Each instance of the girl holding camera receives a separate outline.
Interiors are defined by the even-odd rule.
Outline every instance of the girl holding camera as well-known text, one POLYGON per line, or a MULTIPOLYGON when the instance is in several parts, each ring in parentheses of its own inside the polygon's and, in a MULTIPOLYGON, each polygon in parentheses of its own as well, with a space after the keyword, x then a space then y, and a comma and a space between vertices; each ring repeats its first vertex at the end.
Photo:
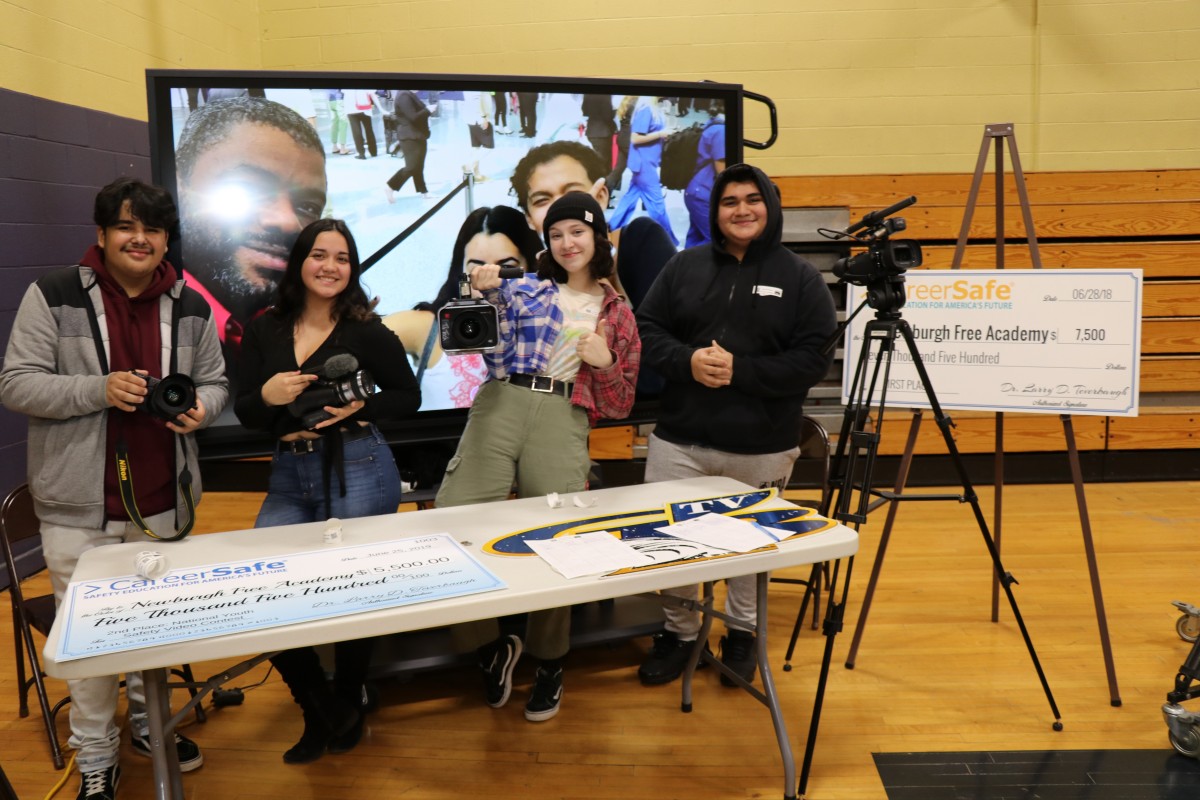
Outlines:
POLYGON ((483 264, 517 267, 528 273, 533 268, 542 245, 539 237, 530 227, 523 213, 508 205, 477 208, 466 217, 459 230, 453 249, 446 280, 432 302, 420 302, 412 309, 393 313, 384 318, 384 324, 396 333, 403 343, 422 390, 422 411, 469 407, 488 373, 479 354, 461 355, 446 354, 441 346, 437 313, 446 303, 459 298, 459 280, 464 271, 483 264))
MULTIPOLYGON (((245 428, 270 432, 276 439, 268 492, 254 525, 262 527, 394 513, 400 501, 400 479, 391 451, 374 423, 401 418, 418 410, 421 395, 399 339, 381 323, 360 283, 361 266, 354 239, 343 220, 321 218, 300 232, 278 287, 275 305, 251 322, 242 341, 235 413, 245 428)), ((335 645, 336 674, 333 691, 328 686, 316 653, 311 647, 280 652, 272 660, 302 710, 305 726, 301 740, 282 755, 286 763, 308 763, 328 752, 339 753, 352 749, 361 738, 364 683, 373 643, 369 638, 335 645)))
MULTIPOLYGON (((542 227, 548 249, 537 258, 537 274, 503 282, 497 263, 474 266, 470 282, 499 312, 501 345, 486 357, 490 379, 479 389, 456 453, 449 463, 436 501, 439 507, 497 501, 508 498, 516 479, 519 497, 586 491, 589 468, 588 431, 597 418, 625 418, 633 404, 641 347, 632 311, 609 283, 614 264, 603 211, 591 194, 573 191, 556 200, 548 210, 542 227)), ((530 722, 548 720, 557 714, 562 694, 562 660, 569 648, 569 607, 530 613, 526 638, 527 648, 539 663, 525 715, 530 722)), ((524 647, 517 636, 501 636, 495 619, 457 625, 453 631, 460 650, 476 649, 483 672, 487 703, 500 708, 509 700, 513 668, 524 647)))

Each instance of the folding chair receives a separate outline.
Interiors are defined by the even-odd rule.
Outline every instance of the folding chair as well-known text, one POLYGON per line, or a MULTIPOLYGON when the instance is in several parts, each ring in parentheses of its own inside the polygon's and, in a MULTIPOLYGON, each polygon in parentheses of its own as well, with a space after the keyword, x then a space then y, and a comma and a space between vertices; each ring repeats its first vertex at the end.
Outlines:
MULTIPOLYGON (((27 485, 22 484, 8 494, 0 505, 0 529, 4 562, 8 575, 13 620, 14 642, 19 699, 19 717, 29 716, 28 695, 31 688, 35 688, 41 710, 54 764, 57 769, 62 769, 65 763, 57 735, 56 715, 70 700, 69 694, 51 706, 45 684, 45 677, 33 636, 34 629, 47 637, 57 614, 53 593, 26 598, 20 584, 46 566, 41 559, 40 525, 34 511, 32 498, 27 485)), ((190 667, 186 664, 173 672, 186 683, 195 683, 190 667)), ((197 704, 196 715, 198 721, 205 722, 205 711, 197 704)), ((189 690, 194 697, 197 690, 189 685, 189 690)))
POLYGON ((2 532, 4 563, 7 570, 12 611, 19 700, 19 717, 24 718, 29 715, 28 696, 31 687, 35 686, 55 767, 61 770, 65 764, 56 729, 55 718, 59 710, 71 699, 67 696, 50 706, 37 648, 31 635, 34 629, 47 636, 55 618, 55 601, 52 593, 26 599, 20 582, 45 567, 40 558, 40 529, 27 484, 22 484, 8 494, 0 507, 0 528, 2 532), (14 545, 22 552, 21 564, 14 555, 14 545), (28 678, 25 671, 27 661, 29 666, 28 678))

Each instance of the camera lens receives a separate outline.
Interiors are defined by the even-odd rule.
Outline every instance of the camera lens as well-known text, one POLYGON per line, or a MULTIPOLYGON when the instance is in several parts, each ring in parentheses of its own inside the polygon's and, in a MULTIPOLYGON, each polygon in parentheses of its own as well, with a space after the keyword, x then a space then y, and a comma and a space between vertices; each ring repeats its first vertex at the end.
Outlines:
POLYGON ((196 397, 195 384, 186 374, 175 373, 158 380, 150 376, 143 376, 147 383, 148 395, 142 407, 145 411, 155 417, 169 421, 195 405, 196 397))
POLYGON ((332 387, 334 394, 337 399, 336 405, 343 405, 356 400, 364 400, 376 391, 375 385, 371 373, 361 369, 341 380, 332 387))
POLYGON ((456 319, 455 332, 458 339, 462 341, 465 346, 472 346, 485 336, 487 327, 478 313, 463 313, 456 319))

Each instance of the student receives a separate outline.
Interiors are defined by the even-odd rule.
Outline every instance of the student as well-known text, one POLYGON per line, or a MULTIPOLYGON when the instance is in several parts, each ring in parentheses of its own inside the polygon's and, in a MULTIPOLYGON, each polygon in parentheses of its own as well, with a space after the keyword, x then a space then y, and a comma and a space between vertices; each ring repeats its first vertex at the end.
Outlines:
MULTIPOLYGON (((502 282, 496 263, 473 268, 471 284, 500 310, 501 348, 486 357, 490 378, 478 392, 455 456, 450 460, 437 500, 438 507, 506 500, 515 478, 521 498, 586 490, 589 467, 588 429, 599 418, 625 418, 632 405, 641 352, 632 311, 605 280, 614 270, 602 207, 590 194, 572 191, 553 203, 544 216, 546 251, 538 258, 537 274, 502 282)), ((525 643, 539 664, 524 714, 529 721, 545 721, 557 715, 563 691, 562 660, 569 648, 569 607, 530 613, 525 643)), ((524 647, 518 636, 501 636, 496 619, 455 626, 455 639, 462 650, 476 649, 484 679, 486 700, 491 707, 503 707, 511 692, 513 669, 524 647)))
MULTIPOLYGON (((668 262, 638 309, 637 318, 648 362, 665 379, 660 414, 648 444, 645 480, 651 482, 702 476, 725 476, 759 488, 785 487, 798 454, 802 409, 808 390, 825 376, 832 356, 823 350, 837 323, 832 297, 817 269, 782 245, 782 211, 776 187, 760 169, 738 163, 715 177, 710 214, 712 242, 680 252, 668 262)), ((721 639, 721 661, 748 682, 756 672, 755 637, 756 581, 753 575, 729 579, 726 603, 728 634, 721 639)), ((681 676, 702 623, 698 611, 667 606, 665 632, 655 636, 652 650, 638 671, 640 680, 647 685, 667 683, 681 676)), ((668 590, 663 594, 694 600, 698 586, 691 585, 668 590)))
MULTIPOLYGON (((525 213, 529 223, 540 235, 543 231, 543 221, 549 207, 568 192, 579 191, 590 193, 601 206, 607 206, 609 198, 604 161, 593 149, 578 142, 556 141, 535 146, 517 163, 511 178, 511 191, 515 195, 518 207, 525 213)), ((676 252, 677 246, 662 227, 648 217, 635 217, 622 231, 622 244, 614 254, 616 261, 614 285, 635 309, 666 262, 676 252)))
MULTIPOLYGON (((400 477, 389 447, 374 423, 408 416, 419 408, 420 393, 398 338, 381 323, 360 283, 361 265, 353 237, 343 220, 322 219, 308 225, 299 235, 289 257, 275 305, 249 325, 243 344, 235 412, 242 424, 251 429, 268 431, 277 439, 267 493, 254 526, 261 527, 394 513, 400 501, 400 477), (311 388, 318 374, 337 357, 343 369, 326 371, 326 379, 350 379, 355 364, 373 377, 379 391, 341 406, 317 405, 329 418, 308 425, 287 407, 311 388)), ((271 659, 303 711, 304 731, 298 743, 283 754, 285 763, 308 763, 328 752, 343 753, 355 747, 363 733, 362 692, 373 644, 370 638, 335 644, 335 685, 330 691, 316 653, 311 647, 283 651, 271 659)))
POLYGON ((469 407, 486 375, 482 355, 447 355, 442 351, 436 315, 439 309, 459 296, 459 279, 463 271, 487 264, 520 267, 524 273, 532 270, 542 246, 539 237, 529 226, 521 212, 506 206, 477 208, 463 222, 454 246, 446 280, 434 301, 418 303, 414 309, 389 314, 383 321, 401 339, 422 389, 422 410, 469 407))
MULTIPOLYGON (((15 317, 0 378, 0 401, 11 411, 28 415, 28 478, 56 603, 61 602, 80 556, 92 548, 124 542, 151 542, 140 522, 160 536, 170 536, 186 518, 180 480, 184 471, 192 474, 191 491, 198 502, 201 490, 194 431, 215 420, 228 400, 228 387, 212 312, 197 293, 186 287, 165 257, 168 237, 178 218, 175 204, 167 190, 122 177, 104 187, 95 198, 94 213, 97 241, 76 265, 49 272, 28 288, 15 317), (190 376, 196 387, 196 405, 168 422, 143 411, 148 389, 143 374, 161 378, 170 371, 190 376), (122 441, 128 444, 131 486, 142 521, 133 519, 123 503, 115 457, 122 441)), ((119 676, 69 680, 71 739, 81 777, 78 800, 113 800, 119 781, 120 729, 116 720, 119 676)), ((126 685, 133 752, 152 756, 141 673, 129 673, 126 685)), ((204 758, 196 743, 177 733, 174 738, 182 772, 200 768, 204 758)))

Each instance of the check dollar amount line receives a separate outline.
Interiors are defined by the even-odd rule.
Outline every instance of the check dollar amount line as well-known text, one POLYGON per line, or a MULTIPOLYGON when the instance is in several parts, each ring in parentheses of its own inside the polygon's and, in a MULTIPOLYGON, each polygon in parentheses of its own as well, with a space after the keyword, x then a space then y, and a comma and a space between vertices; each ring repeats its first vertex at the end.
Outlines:
POLYGON ((339 616, 505 588, 503 583, 446 533, 415 538, 283 555, 261 563, 272 568, 269 575, 263 570, 218 570, 217 565, 181 569, 177 572, 199 577, 185 583, 163 580, 151 585, 134 585, 125 579, 72 583, 65 601, 69 623, 59 643, 59 661, 159 644, 287 625, 296 622, 339 616))

